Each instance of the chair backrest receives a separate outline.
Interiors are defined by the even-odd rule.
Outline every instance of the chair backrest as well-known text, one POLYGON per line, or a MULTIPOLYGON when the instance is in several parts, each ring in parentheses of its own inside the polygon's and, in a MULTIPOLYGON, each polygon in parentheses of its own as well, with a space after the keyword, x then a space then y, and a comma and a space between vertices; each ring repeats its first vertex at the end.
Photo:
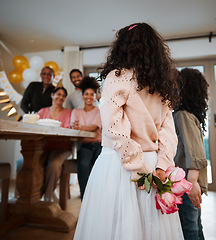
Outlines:
POLYGON ((65 160, 63 166, 63 173, 77 173, 77 160, 73 159, 67 159, 69 160, 65 160))
POLYGON ((62 209, 65 210, 66 210, 67 206, 68 197, 70 197, 70 192, 69 181, 70 177, 69 177, 71 173, 77 173, 77 160, 75 159, 67 159, 66 161, 65 159, 63 166, 63 170, 60 179, 60 194, 59 203, 62 209))

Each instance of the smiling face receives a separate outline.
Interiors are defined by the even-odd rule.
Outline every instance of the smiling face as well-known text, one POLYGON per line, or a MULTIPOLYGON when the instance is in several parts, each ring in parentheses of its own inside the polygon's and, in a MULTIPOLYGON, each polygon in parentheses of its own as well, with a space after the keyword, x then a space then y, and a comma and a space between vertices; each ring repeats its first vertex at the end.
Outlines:
POLYGON ((71 82, 73 83, 76 88, 79 88, 81 82, 83 78, 81 74, 79 72, 75 71, 76 72, 71 73, 70 78, 71 82))
POLYGON ((93 89, 89 88, 88 89, 87 88, 83 94, 83 99, 86 107, 87 106, 93 106, 95 99, 96 95, 93 89))
POLYGON ((66 94, 64 90, 63 89, 59 89, 58 91, 53 94, 51 94, 52 100, 52 106, 53 104, 58 105, 62 105, 64 102, 66 98, 66 94))
POLYGON ((47 68, 43 68, 40 74, 44 87, 45 87, 49 86, 52 82, 52 78, 54 77, 53 71, 51 69, 47 68))

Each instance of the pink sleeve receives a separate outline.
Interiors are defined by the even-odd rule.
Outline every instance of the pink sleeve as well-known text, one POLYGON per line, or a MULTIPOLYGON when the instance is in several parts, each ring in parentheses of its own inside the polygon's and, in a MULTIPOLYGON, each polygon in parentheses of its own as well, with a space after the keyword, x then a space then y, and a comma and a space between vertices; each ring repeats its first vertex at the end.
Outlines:
POLYGON ((61 127, 66 128, 70 128, 70 124, 71 114, 71 110, 67 109, 65 109, 65 113, 63 114, 61 118, 63 120, 61 121, 62 123, 61 127))
POLYGON ((79 110, 77 109, 73 109, 71 114, 70 125, 72 125, 72 122, 79 120, 79 110))
POLYGON ((167 114, 160 130, 158 134, 158 160, 156 168, 160 168, 164 170, 166 170, 169 166, 173 166, 175 165, 173 160, 175 156, 177 147, 177 136, 175 132, 175 128, 172 113, 170 109, 167 113, 167 114))
POLYGON ((101 117, 100 118, 100 113, 99 109, 97 109, 97 113, 93 122, 91 123, 94 125, 98 126, 98 128, 102 128, 101 117))
POLYGON ((40 119, 49 118, 49 107, 44 108, 40 109, 37 113, 40 117, 40 119))

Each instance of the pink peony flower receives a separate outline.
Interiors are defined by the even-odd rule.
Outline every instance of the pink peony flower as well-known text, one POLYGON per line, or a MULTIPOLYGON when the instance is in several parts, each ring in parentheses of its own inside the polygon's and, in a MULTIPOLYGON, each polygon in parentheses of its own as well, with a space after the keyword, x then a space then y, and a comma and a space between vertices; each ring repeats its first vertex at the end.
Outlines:
POLYGON ((185 172, 182 168, 170 166, 170 168, 169 166, 165 172, 165 175, 168 179, 168 176, 170 180, 174 182, 177 181, 181 181, 185 176, 185 172))
POLYGON ((167 205, 167 206, 172 207, 173 204, 180 204, 182 203, 182 199, 176 196, 175 194, 167 192, 164 192, 162 195, 162 199, 164 200, 167 205))
POLYGON ((152 184, 153 182, 157 188, 157 194, 155 195, 155 199, 156 209, 161 210, 162 214, 166 213, 167 214, 175 213, 178 209, 177 204, 181 204, 183 203, 182 196, 185 192, 189 195, 191 188, 192 190, 192 184, 185 179, 185 173, 183 169, 178 167, 174 167, 170 166, 165 172, 166 180, 167 181, 163 182, 156 176, 155 177, 152 173, 146 174, 142 174, 140 173, 137 175, 142 176, 138 179, 132 179, 132 181, 136 182, 138 187, 143 185, 143 182, 146 190, 149 194, 152 184))
POLYGON ((159 194, 156 194, 155 197, 156 208, 159 210, 161 210, 162 214, 167 213, 165 214, 170 214, 175 212, 178 211, 178 208, 176 204, 180 204, 182 203, 182 199, 178 197, 171 193, 166 192, 162 194, 162 199, 159 194))
POLYGON ((185 192, 188 194, 189 194, 191 189, 192 189, 192 183, 188 182, 184 177, 180 182, 177 182, 172 185, 171 190, 172 192, 178 196, 182 196, 185 192))

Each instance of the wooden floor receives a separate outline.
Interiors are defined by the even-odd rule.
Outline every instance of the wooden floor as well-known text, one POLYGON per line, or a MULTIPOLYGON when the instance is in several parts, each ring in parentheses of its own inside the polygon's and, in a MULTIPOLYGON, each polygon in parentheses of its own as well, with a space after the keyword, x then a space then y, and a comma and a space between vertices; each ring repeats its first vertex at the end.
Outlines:
MULTIPOLYGON (((0 238, 2 240, 72 240, 73 238, 75 229, 72 231, 68 233, 56 232, 47 230, 44 228, 39 227, 34 225, 26 224, 22 225, 16 229, 11 231, 4 236, 5 237, 0 238)), ((68 200, 68 211, 73 213, 74 216, 78 218, 81 202, 78 183, 74 184, 76 185, 71 185, 71 199, 68 200)), ((11 183, 10 191, 9 195, 10 201, 13 201, 14 195, 14 183, 11 183)), ((56 191, 57 195, 58 193, 58 188, 56 191)))
MULTIPOLYGON (((1 240, 73 240, 74 231, 67 233, 63 233, 51 231, 38 227, 31 225, 22 225, 15 230, 11 231, 5 236, 1 240)), ((207 196, 203 196, 202 211, 202 222, 204 230, 205 240, 216 240, 216 192, 209 192, 207 196)), ((77 218, 78 216, 81 203, 79 195, 79 188, 77 184, 71 186, 71 193, 72 197, 69 201, 69 211, 73 213, 77 218)), ((14 188, 13 183, 10 189, 10 198, 13 198, 14 194, 14 188)))

